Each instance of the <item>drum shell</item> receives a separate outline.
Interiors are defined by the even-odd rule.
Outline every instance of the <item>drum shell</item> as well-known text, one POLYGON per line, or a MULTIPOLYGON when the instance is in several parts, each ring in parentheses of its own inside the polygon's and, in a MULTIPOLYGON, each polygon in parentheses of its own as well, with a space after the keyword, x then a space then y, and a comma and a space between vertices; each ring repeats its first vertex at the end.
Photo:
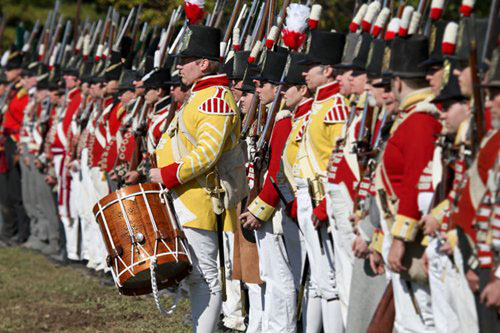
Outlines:
POLYGON ((163 289, 181 280, 189 273, 190 263, 184 247, 185 242, 181 233, 173 225, 168 213, 166 204, 160 198, 161 187, 157 184, 141 184, 126 187, 110 194, 100 200, 94 207, 93 211, 100 228, 108 253, 108 266, 114 271, 120 285, 119 289, 122 294, 129 295, 139 295, 151 293, 150 270, 150 258, 155 252, 155 245, 157 245, 157 279, 158 289, 163 289), (126 223, 125 213, 134 235, 142 234, 145 238, 140 244, 144 250, 140 246, 134 245, 126 223), (148 209, 147 203, 156 224, 159 232, 155 233, 148 209), (117 251, 113 251, 113 244, 117 251), (122 209, 119 198, 123 204, 122 209), (146 196, 147 204, 143 197, 146 196), (123 261, 117 258, 117 254, 123 261))

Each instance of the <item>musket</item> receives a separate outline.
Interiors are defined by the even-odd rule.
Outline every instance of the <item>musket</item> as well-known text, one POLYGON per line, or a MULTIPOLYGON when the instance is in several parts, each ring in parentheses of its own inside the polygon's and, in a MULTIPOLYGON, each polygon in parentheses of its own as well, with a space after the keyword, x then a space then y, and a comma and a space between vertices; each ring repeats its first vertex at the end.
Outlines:
POLYGON ((0 25, 0 40, 4 39, 3 38, 3 36, 6 24, 7 19, 4 17, 2 17, 0 25))
POLYGON ((253 124, 257 107, 259 104, 259 98, 257 93, 254 93, 247 113, 244 119, 244 124, 243 122, 242 130, 240 135, 240 139, 244 139, 246 138, 251 125, 253 124))
POLYGON ((55 33, 49 37, 52 37, 51 43, 47 53, 47 56, 50 56, 52 53, 59 39, 59 37, 61 33, 63 22, 63 16, 62 14, 59 18, 59 21, 55 30, 55 33))
POLYGON ((108 8, 108 12, 106 18, 104 22, 104 27, 101 34, 99 41, 98 47, 96 53, 96 61, 97 63, 101 59, 104 47, 104 42, 107 34, 110 29, 112 17, 113 10, 111 6, 108 8))
POLYGON ((143 6, 144 5, 140 4, 135 14, 134 23, 133 23, 131 32, 130 36, 132 40, 132 45, 134 45, 136 44, 137 36, 137 32, 139 28, 140 23, 139 18, 142 11, 143 6))
POLYGON ((64 54, 66 50, 66 46, 69 35, 71 31, 71 22, 69 19, 66 23, 66 25, 62 41, 60 49, 56 59, 56 64, 61 64, 63 59, 64 54))
POLYGON ((489 14, 487 31, 485 38, 485 44, 481 54, 481 58, 484 63, 490 56, 490 45, 494 45, 495 40, 495 36, 494 32, 497 31, 498 25, 498 19, 500 8, 500 1, 496 0, 492 0, 489 14))
POLYGON ((49 36, 53 36, 56 22, 56 20, 60 5, 60 1, 58 0, 56 0, 50 21, 49 30, 49 36))
POLYGON ((118 51, 120 45, 123 37, 127 31, 132 19, 132 18, 135 13, 136 9, 137 8, 133 7, 130 12, 126 20, 117 37, 114 45, 113 46, 113 51, 118 51))
POLYGON ((267 13, 269 12, 270 6, 270 1, 272 0, 266 0, 265 4, 263 7, 262 14, 258 16, 260 16, 260 21, 258 27, 259 28, 255 31, 255 35, 252 37, 252 41, 251 48, 252 50, 257 42, 257 41, 261 41, 263 38, 265 31, 266 27, 266 23, 267 13))
POLYGON ((178 8, 174 10, 171 16, 171 18, 169 22, 169 25, 167 29, 167 44, 169 43, 172 37, 175 30, 175 26, 176 26, 178 21, 180 18, 182 12, 182 8, 180 5, 178 8))
POLYGON ((397 13, 396 17, 401 18, 403 14, 404 9, 406 4, 406 1, 404 0, 399 0, 399 4, 397 13))
POLYGON ((31 32, 29 37, 22 50, 24 53, 28 52, 31 47, 31 45, 40 27, 40 22, 41 21, 37 20, 36 21, 31 32))
POLYGON ((221 4, 221 0, 216 0, 214 7, 212 12, 207 19, 206 24, 208 26, 213 27, 215 18, 216 18, 218 11, 219 13, 219 8, 221 4))
POLYGON ((146 111, 150 106, 150 104, 147 104, 143 96, 140 96, 138 99, 140 100, 139 105, 136 106, 141 108, 137 121, 137 125, 134 131, 135 143, 134 151, 130 162, 128 171, 132 171, 136 170, 140 162, 141 154, 143 150, 144 145, 144 141, 143 139, 146 134, 146 126, 147 128, 146 119, 146 111))
POLYGON ((81 7, 81 4, 82 0, 77 0, 76 10, 75 21, 73 36, 73 48, 72 46, 73 51, 75 51, 77 47, 77 43, 79 38, 79 31, 81 7))
POLYGON ((102 20, 99 20, 96 25, 94 30, 93 31, 92 30, 90 35, 93 37, 91 37, 90 48, 90 53, 93 50, 95 45, 96 45, 97 39, 102 28, 103 22, 102 20))
POLYGON ((237 18, 239 14, 242 1, 243 0, 236 0, 236 2, 229 22, 226 28, 222 44, 223 45, 223 49, 221 49, 221 54, 223 57, 226 53, 226 48, 230 38, 231 38, 232 32, 236 23, 237 18))
POLYGON ((240 35, 240 38, 239 45, 243 45, 243 43, 245 40, 248 31, 257 11, 258 7, 259 0, 253 0, 252 5, 250 8, 249 15, 248 15, 240 35))
POLYGON ((484 136, 485 131, 484 110, 484 106, 482 97, 480 77, 478 71, 478 54, 477 43, 474 24, 474 14, 471 14, 469 28, 469 64, 471 73, 473 100, 473 107, 474 125, 473 134, 471 137, 473 151, 474 155, 479 150, 479 146, 484 136))
POLYGON ((227 3, 227 0, 223 0, 223 1, 215 17, 215 22, 213 26, 216 28, 217 28, 220 26, 222 18, 223 18, 224 10, 225 7, 227 3))
POLYGON ((112 12, 112 18, 108 39, 108 45, 107 50, 108 54, 107 55, 106 64, 110 64, 109 63, 111 59, 111 52, 113 47, 113 43, 118 25, 118 21, 120 20, 120 16, 118 12, 113 9, 112 12))

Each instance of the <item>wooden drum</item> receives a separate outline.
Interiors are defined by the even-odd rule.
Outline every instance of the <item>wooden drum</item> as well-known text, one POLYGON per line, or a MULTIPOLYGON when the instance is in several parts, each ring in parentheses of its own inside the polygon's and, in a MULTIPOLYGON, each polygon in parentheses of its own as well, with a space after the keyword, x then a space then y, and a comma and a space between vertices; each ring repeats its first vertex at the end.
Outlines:
POLYGON ((94 206, 93 211, 96 220, 100 227, 108 252, 107 262, 119 291, 125 295, 142 295, 152 292, 150 265, 152 259, 156 258, 157 266, 155 270, 156 274, 158 289, 163 289, 180 281, 190 272, 191 264, 186 241, 179 226, 176 222, 175 215, 168 202, 166 193, 159 184, 139 184, 123 188, 112 193, 103 198, 94 206))

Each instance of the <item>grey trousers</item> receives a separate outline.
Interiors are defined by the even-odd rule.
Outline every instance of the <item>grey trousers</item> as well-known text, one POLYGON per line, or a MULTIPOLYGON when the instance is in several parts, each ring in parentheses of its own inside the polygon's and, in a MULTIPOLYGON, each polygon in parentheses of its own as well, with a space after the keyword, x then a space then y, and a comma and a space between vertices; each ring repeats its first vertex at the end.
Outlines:
POLYGON ((351 289, 349 301, 349 307, 347 315, 346 333, 351 333, 366 332, 368 326, 374 314, 387 285, 388 281, 385 275, 374 275, 369 264, 369 260, 360 259, 356 258, 354 262, 353 271, 351 282, 351 289))

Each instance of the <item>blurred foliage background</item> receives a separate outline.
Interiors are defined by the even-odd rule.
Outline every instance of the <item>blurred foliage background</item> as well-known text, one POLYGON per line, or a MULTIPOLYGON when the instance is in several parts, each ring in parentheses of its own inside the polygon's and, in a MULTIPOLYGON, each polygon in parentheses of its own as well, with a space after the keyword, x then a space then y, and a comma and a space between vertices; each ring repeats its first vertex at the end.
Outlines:
MULTIPOLYGON (((167 24, 173 9, 182 4, 184 0, 82 0, 80 16, 81 22, 88 17, 92 20, 105 17, 108 6, 112 6, 123 15, 127 14, 130 8, 143 4, 141 20, 149 22, 153 25, 163 26, 167 24)), ((0 41, 0 50, 4 49, 15 39, 16 27, 22 23, 26 29, 30 30, 38 18, 43 25, 49 12, 54 6, 55 0, 0 0, 0 16, 6 18, 6 24, 3 37, 0 41)), ((360 0, 320 0, 316 1, 302 1, 300 2, 318 3, 323 6, 323 11, 320 28, 334 29, 345 32, 353 16, 353 11, 355 7, 366 1, 360 0)), ((67 18, 75 20, 77 0, 61 0, 60 12, 67 18)), ((445 12, 444 19, 459 19, 458 8, 462 0, 450 0, 445 12)), ((476 2, 476 13, 480 16, 487 16, 491 2, 491 0, 482 0, 476 2)), ((234 6, 235 0, 220 0, 226 1, 224 7, 225 17, 229 17, 234 6)), ((409 0, 405 1, 393 0, 388 2, 394 7, 399 6, 400 2, 411 4, 417 7, 420 0, 409 0)), ((216 0, 206 0, 205 10, 210 13, 213 8, 216 0)), ((278 0, 278 7, 281 8, 282 0, 278 0)), ((230 19, 222 20, 223 25, 230 19)), ((252 0, 246 0, 249 6, 252 0)), ((291 2, 298 2, 297 0, 291 2)))

